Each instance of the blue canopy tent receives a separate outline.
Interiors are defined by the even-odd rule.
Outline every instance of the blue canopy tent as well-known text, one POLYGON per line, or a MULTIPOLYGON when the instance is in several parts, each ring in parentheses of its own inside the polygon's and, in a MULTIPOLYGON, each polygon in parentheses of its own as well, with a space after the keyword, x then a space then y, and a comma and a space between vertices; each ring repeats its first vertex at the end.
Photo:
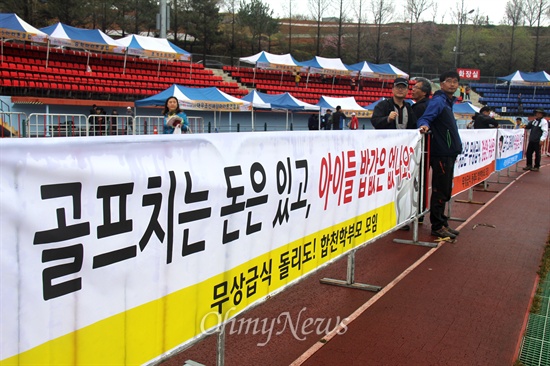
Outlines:
POLYGON ((311 73, 318 74, 327 74, 332 76, 332 86, 334 86, 335 76, 338 75, 350 75, 356 71, 351 70, 342 62, 340 58, 327 58, 316 56, 309 60, 300 63, 298 64, 304 68, 307 68, 308 74, 306 83, 306 87, 309 80, 309 76, 311 73))
MULTIPOLYGON (((384 64, 375 64, 365 61, 347 66, 351 69, 358 73, 359 79, 364 78, 390 79, 394 79, 398 77, 408 78, 409 75, 396 67, 388 63, 384 64)), ((384 81, 382 84, 382 89, 384 86, 384 81)))
POLYGON ((254 70, 253 85, 255 84, 256 68, 280 70, 281 72, 281 76, 280 85, 282 85, 283 76, 285 71, 290 71, 292 72, 299 71, 301 68, 296 60, 289 54, 277 55, 273 54, 263 51, 251 56, 239 58, 239 62, 243 62, 255 65, 254 70))
MULTIPOLYGON (((160 106, 164 106, 166 101, 169 97, 174 96, 178 99, 181 108, 191 110, 214 111, 214 128, 216 128, 216 112, 230 112, 231 117, 231 112, 248 111, 252 111, 251 103, 234 97, 221 91, 217 87, 199 88, 194 88, 182 86, 174 83, 172 86, 157 94, 147 98, 135 101, 135 107, 160 106)), ((254 130, 254 121, 252 116, 252 130, 254 130)))
POLYGON ((359 63, 348 65, 349 69, 353 70, 358 72, 360 76, 372 78, 391 78, 391 79, 399 77, 408 78, 409 75, 404 72, 396 67, 388 63, 386 64, 375 64, 364 61, 359 63))
POLYGON ((288 92, 279 94, 269 94, 258 92, 254 90, 240 100, 251 102, 253 107, 268 109, 282 110, 286 111, 286 129, 288 130, 289 123, 288 119, 289 111, 313 111, 318 112, 320 111, 320 107, 316 105, 306 103, 296 98, 289 93, 288 92))
POLYGON ((14 13, 0 13, 0 28, 1 48, 2 64, 3 62, 3 53, 4 39, 12 39, 24 41, 29 41, 41 43, 47 43, 48 35, 27 23, 20 18, 14 13))
POLYGON ((502 77, 498 77, 497 79, 506 81, 512 84, 517 85, 540 86, 550 86, 550 75, 544 71, 534 72, 523 72, 519 70, 509 75, 502 77))
POLYGON ((159 68, 158 72, 160 73, 160 59, 191 61, 191 54, 188 52, 182 49, 166 39, 162 38, 147 37, 133 34, 126 37, 116 40, 126 48, 123 73, 125 73, 127 57, 128 54, 159 59, 159 68))
POLYGON ((503 80, 507 82, 509 87, 508 90, 508 97, 509 97, 512 84, 513 85, 534 86, 533 94, 533 98, 535 98, 537 86, 550 86, 550 75, 544 71, 532 72, 523 72, 519 70, 511 74, 503 77, 497 77, 498 80, 503 80))
POLYGON ((475 113, 479 113, 480 109, 469 102, 463 102, 461 103, 457 103, 453 105, 453 112, 454 114, 467 115, 474 115, 475 113))
MULTIPOLYGON (((39 29, 49 35, 48 49, 47 52, 46 67, 48 67, 49 54, 50 44, 75 48, 79 48, 94 52, 101 52, 122 53, 125 51, 125 47, 117 41, 113 39, 100 30, 96 29, 81 29, 66 25, 62 23, 59 23, 39 29)), ((86 67, 89 71, 89 53, 86 67)))

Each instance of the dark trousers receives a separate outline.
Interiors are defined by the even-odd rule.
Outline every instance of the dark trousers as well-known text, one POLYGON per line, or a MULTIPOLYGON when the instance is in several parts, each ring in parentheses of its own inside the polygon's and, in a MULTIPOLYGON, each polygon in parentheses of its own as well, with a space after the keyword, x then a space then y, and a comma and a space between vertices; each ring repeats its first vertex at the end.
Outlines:
POLYGON ((534 142, 530 141, 529 140, 526 152, 526 162, 527 166, 536 168, 540 168, 541 156, 541 147, 539 141, 534 142), (533 167, 532 163, 532 156, 534 152, 535 154, 535 163, 533 167))
POLYGON ((444 226, 448 226, 447 218, 444 213, 445 211, 445 205, 451 198, 453 182, 454 168, 456 157, 447 157, 431 156, 430 165, 432 168, 432 190, 430 202, 430 219, 432 227, 432 230, 439 230, 444 226))

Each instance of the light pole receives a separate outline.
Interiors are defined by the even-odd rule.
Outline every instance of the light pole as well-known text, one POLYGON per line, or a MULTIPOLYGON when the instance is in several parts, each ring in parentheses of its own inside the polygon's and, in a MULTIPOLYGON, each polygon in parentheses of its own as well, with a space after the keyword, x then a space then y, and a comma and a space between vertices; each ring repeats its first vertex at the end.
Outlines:
POLYGON ((460 56, 461 41, 462 27, 461 27, 463 23, 466 19, 466 15, 473 13, 475 10, 473 9, 466 13, 459 13, 458 19, 457 30, 456 44, 454 48, 455 57, 454 64, 455 69, 459 67, 460 61, 460 56))

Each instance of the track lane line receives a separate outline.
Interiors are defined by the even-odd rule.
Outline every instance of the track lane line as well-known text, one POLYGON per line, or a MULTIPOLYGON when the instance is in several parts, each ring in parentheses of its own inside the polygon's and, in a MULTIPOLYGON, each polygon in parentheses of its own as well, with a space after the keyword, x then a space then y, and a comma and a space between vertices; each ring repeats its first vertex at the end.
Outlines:
MULTIPOLYGON (((440 242, 437 247, 431 249, 410 266, 371 298, 348 317, 344 319, 341 323, 325 336, 318 341, 298 358, 292 362, 290 366, 300 366, 327 343, 345 327, 356 319, 383 296, 400 282, 404 278, 427 259, 446 242, 440 242)), ((525 175, 530 171, 526 171, 513 180, 493 197, 470 216, 467 220, 457 227, 457 230, 460 230, 473 220, 477 216, 487 207, 503 193, 525 175)))

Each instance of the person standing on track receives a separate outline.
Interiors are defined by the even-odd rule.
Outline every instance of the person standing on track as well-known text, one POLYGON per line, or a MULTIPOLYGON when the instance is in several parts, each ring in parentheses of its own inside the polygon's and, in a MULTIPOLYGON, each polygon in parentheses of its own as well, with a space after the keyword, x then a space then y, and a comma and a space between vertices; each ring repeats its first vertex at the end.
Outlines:
POLYGON ((431 130, 432 136, 430 147, 430 165, 432 169, 432 192, 430 202, 431 235, 439 237, 448 237, 452 239, 459 235, 459 231, 449 228, 448 217, 444 215, 446 203, 451 199, 454 174, 454 168, 457 156, 462 152, 462 145, 452 107, 457 98, 453 96, 459 86, 460 77, 456 71, 452 70, 440 74, 440 81, 441 89, 435 92, 424 113, 417 123, 421 133, 426 133, 431 130))
POLYGON ((536 108, 534 111, 535 115, 535 119, 529 122, 524 128, 530 130, 529 138, 526 153, 526 165, 523 170, 539 171, 541 160, 541 148, 548 136, 548 121, 544 118, 545 112, 543 108, 536 108), (533 161, 532 154, 535 153, 535 162, 534 166, 532 165, 533 161))

